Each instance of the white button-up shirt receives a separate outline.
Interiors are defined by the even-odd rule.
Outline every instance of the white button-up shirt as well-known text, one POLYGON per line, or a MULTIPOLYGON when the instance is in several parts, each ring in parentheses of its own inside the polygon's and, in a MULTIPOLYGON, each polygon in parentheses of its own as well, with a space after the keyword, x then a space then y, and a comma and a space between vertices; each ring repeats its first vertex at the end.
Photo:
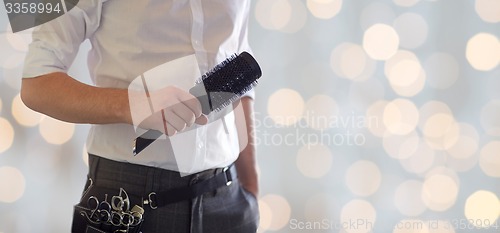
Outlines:
MULTIPOLYGON (((80 45, 85 39, 89 39, 92 47, 88 55, 88 66, 91 77, 96 86, 127 89, 134 79, 170 61, 191 55, 196 58, 200 74, 204 73, 233 54, 250 50, 247 40, 247 27, 250 5, 251 0, 84 0, 64 15, 34 29, 33 38, 26 60, 23 77, 27 78, 55 72, 67 72, 73 61, 80 45)), ((142 131, 137 132, 134 126, 122 124, 92 125, 87 140, 87 149, 90 153, 114 160, 146 165, 187 173, 191 173, 215 167, 225 166, 234 162, 240 151, 233 113, 223 119, 184 133, 168 143, 164 140, 159 140, 134 157, 132 153, 132 142, 142 131), (190 166, 179 168, 176 157, 190 166)), ((185 82, 184 77, 178 77, 181 82, 185 82)), ((193 85, 195 80, 189 80, 193 85)))

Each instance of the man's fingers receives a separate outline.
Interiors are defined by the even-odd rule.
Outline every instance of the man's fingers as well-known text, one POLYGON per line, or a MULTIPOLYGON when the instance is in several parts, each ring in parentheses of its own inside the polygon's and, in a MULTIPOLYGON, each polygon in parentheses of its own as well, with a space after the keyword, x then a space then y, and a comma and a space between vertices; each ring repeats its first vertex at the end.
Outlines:
POLYGON ((168 109, 164 111, 165 113, 165 119, 178 133, 186 128, 186 122, 180 117, 172 111, 174 109, 168 109))
MULTIPOLYGON (((150 99, 157 100, 152 102, 154 111, 156 111, 155 115, 161 115, 161 125, 158 125, 157 120, 153 119, 148 120, 150 121, 149 128, 154 129, 158 129, 170 136, 182 131, 187 127, 191 127, 195 123, 203 125, 208 123, 208 119, 202 112, 202 108, 200 103, 196 97, 185 91, 173 86, 161 90, 150 93, 150 99)), ((150 118, 157 118, 153 116, 150 118)))
POLYGON ((169 123, 167 121, 166 123, 167 133, 166 131, 167 136, 172 136, 176 134, 177 132, 178 131, 174 129, 176 128, 169 123))
POLYGON ((179 101, 189 108, 195 115, 195 117, 200 117, 198 116, 202 115, 202 108, 200 103, 196 97, 187 92, 179 92, 177 96, 179 101))
POLYGON ((195 113, 191 111, 191 109, 186 106, 182 104, 178 104, 181 106, 172 109, 172 112, 182 119, 186 124, 188 128, 189 127, 192 126, 195 121, 196 117, 195 118, 195 113))
POLYGON ((200 125, 204 125, 208 123, 208 118, 207 116, 202 114, 202 115, 197 118, 196 117, 195 123, 200 125))

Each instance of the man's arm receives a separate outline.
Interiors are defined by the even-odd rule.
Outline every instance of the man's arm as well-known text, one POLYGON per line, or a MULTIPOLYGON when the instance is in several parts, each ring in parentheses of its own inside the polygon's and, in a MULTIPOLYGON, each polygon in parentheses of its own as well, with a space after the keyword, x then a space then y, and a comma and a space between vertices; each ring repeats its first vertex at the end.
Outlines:
MULTIPOLYGON (((149 94, 155 96, 155 103, 160 111, 151 115, 142 122, 133 122, 130 109, 129 93, 128 89, 104 88, 92 86, 82 83, 61 72, 57 72, 32 78, 23 78, 21 93, 22 100, 29 108, 60 120, 73 123, 103 124, 122 123, 131 124, 140 123, 140 127, 167 132, 172 135, 195 123, 206 124, 207 118, 201 113, 201 105, 194 96, 174 86, 168 86, 149 94)), ((132 101, 147 101, 143 103, 134 103, 141 106, 149 107, 148 99, 144 98, 139 98, 132 101)), ((146 95, 146 93, 138 93, 137 95, 146 95)))
POLYGON ((77 123, 101 124, 118 123, 132 123, 128 100, 128 91, 125 89, 101 88, 84 84, 61 72, 56 72, 32 78, 23 78, 21 92, 21 97, 26 106, 36 111, 66 122, 77 123))
POLYGON ((258 185, 258 178, 256 156, 255 150, 254 129, 253 106, 253 99, 247 97, 243 97, 240 103, 242 104, 246 129, 246 132, 248 136, 248 142, 245 147, 239 155, 239 157, 235 163, 238 173, 239 179, 243 188, 252 193, 256 197, 258 197, 259 188, 258 185))

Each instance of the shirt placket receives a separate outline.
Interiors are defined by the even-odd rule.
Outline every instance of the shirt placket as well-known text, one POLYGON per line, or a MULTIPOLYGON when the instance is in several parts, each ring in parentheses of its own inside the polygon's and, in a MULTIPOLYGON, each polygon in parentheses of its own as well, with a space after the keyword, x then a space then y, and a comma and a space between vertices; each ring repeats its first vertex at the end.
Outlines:
MULTIPOLYGON (((201 75, 208 71, 208 60, 206 51, 204 47, 203 41, 204 31, 204 17, 203 8, 201 0, 190 0, 190 3, 192 15, 191 36, 191 43, 194 50, 197 59, 201 75)), ((196 162, 205 162, 200 160, 200 159, 204 160, 206 156, 207 150, 206 146, 207 134, 207 127, 199 127, 196 132, 196 162)))

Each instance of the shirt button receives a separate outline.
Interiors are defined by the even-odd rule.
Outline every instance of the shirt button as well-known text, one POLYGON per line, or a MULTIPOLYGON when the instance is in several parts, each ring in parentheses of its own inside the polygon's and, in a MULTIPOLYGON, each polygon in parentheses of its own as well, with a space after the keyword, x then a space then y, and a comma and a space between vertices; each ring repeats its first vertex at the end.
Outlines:
POLYGON ((199 142, 198 144, 198 148, 203 148, 204 144, 203 142, 199 142))

